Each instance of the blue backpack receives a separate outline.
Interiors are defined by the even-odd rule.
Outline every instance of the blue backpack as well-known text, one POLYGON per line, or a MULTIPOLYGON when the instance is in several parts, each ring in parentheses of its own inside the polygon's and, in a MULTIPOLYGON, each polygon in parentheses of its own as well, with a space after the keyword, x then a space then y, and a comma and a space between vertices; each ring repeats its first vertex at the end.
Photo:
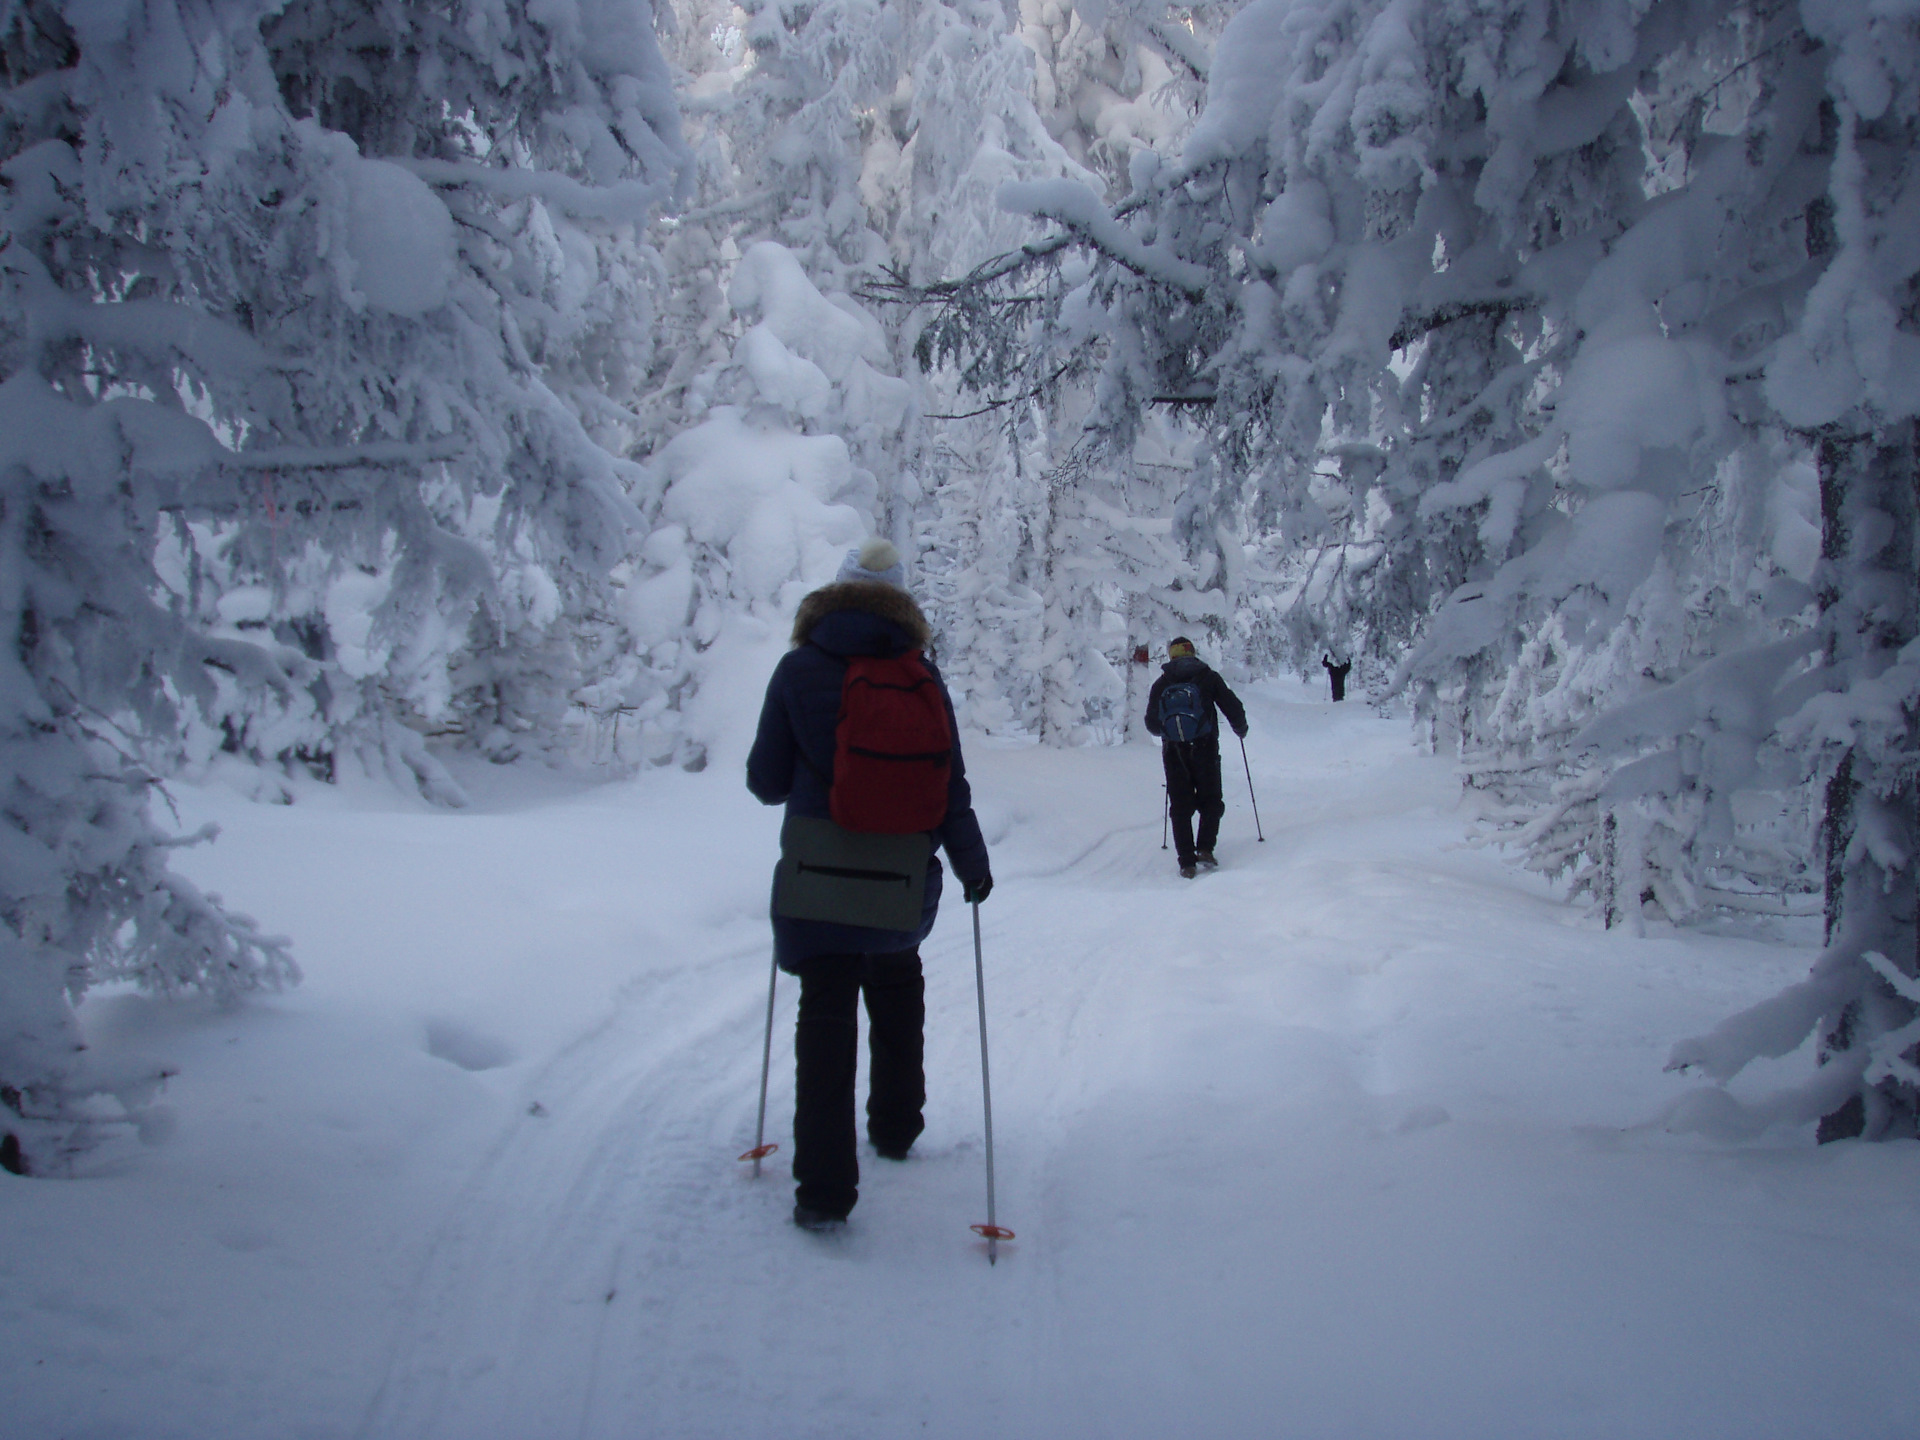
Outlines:
POLYGON ((1159 713, 1163 739, 1177 743, 1187 743, 1216 733, 1216 725, 1213 715, 1199 684, 1188 680, 1168 684, 1162 691, 1159 703, 1159 713))

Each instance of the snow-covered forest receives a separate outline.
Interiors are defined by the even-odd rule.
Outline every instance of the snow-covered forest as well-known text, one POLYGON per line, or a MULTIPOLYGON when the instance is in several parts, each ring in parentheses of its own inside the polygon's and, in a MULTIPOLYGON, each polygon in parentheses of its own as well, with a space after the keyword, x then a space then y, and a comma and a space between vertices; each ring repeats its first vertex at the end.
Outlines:
MULTIPOLYGON (((84 1177, 152 1152, 183 1120, 181 1063, 90 1014, 273 1014, 331 932, 288 864, 244 895, 227 877, 261 864, 208 822, 286 811, 286 834, 352 847, 355 806, 396 806, 450 837, 529 785, 622 795, 669 832, 677 805, 735 813, 743 742, 798 603, 869 533, 900 547, 969 742, 1001 758, 978 788, 1016 845, 1042 849, 995 773, 1099 810, 1098 765, 1131 775, 1151 666, 1178 633, 1290 724, 1326 656, 1355 662, 1349 719, 1448 780, 1458 838, 1600 955, 1636 945, 1763 946, 1746 982, 1635 1021, 1659 1132, 1710 1146, 1920 1138, 1920 813, 1920 8, 1895 0, 601 0, 0 0, 0 613, 13 642, 0 650, 0 1165, 17 1177, 84 1177)), ((1059 854, 1101 855, 1120 819, 1046 822, 1059 854)), ((1277 870, 1232 892, 1247 906, 1295 903, 1299 876, 1277 870)), ((773 842, 755 829, 721 860, 763 884, 773 842)), ((365 1434, 428 1433, 377 1408, 365 1434)))

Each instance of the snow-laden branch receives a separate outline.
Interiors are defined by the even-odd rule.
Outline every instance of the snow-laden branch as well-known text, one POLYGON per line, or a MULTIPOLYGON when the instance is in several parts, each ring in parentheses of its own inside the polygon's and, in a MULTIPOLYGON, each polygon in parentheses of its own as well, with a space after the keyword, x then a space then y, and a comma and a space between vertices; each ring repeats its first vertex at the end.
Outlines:
POLYGON ((1499 321, 1538 302, 1533 295, 1511 295, 1456 301, 1441 305, 1424 314, 1404 319, 1388 339, 1389 350, 1401 350, 1433 331, 1466 318, 1483 317, 1499 321))
POLYGON ((428 442, 375 441, 340 447, 278 446, 230 453, 225 463, 241 470, 326 470, 330 469, 399 467, 437 463, 456 459, 462 452, 462 445, 451 436, 428 442))
POLYGON ((1782 1058, 1800 1047, 1825 1015, 1838 1011, 1861 991, 1861 972, 1837 946, 1820 959, 1809 978, 1723 1021, 1706 1035, 1679 1041, 1673 1046, 1665 1069, 1680 1072, 1699 1069, 1719 1082, 1730 1080, 1756 1058, 1782 1058))
POLYGON ((193 639, 188 646, 202 663, 227 671, 251 687, 268 687, 284 696, 293 689, 296 679, 281 662, 285 660, 298 666, 300 680, 311 679, 314 668, 299 652, 284 646, 276 647, 278 655, 262 645, 216 636, 206 636, 193 639))
MULTIPOLYGON (((1901 997, 1915 1004, 1920 1004, 1920 980, 1900 972, 1886 956, 1877 951, 1870 950, 1863 953, 1862 960, 1901 997)), ((1894 1052, 1906 1047, 1895 1045, 1894 1052)), ((1916 1033, 1915 1039, 1920 1041, 1920 1033, 1916 1033)))
POLYGON ((1906 711, 1916 693, 1920 693, 1920 640, 1904 646, 1894 664, 1874 676, 1856 676, 1843 688, 1836 685, 1832 692, 1813 695, 1799 710, 1781 721, 1781 733, 1788 743, 1803 746, 1825 745, 1844 748, 1856 744, 1864 734, 1899 735, 1907 728, 1906 711))
POLYGON ((1211 277, 1208 269, 1180 257, 1163 245, 1143 243, 1120 223, 1118 218, 1094 192, 1071 180, 1011 181, 998 188, 997 199, 1003 210, 1057 222, 1121 265, 1146 279, 1162 282, 1196 300, 1203 295, 1211 277))
POLYGON ((665 229, 672 230, 687 226, 703 224, 718 219, 739 217, 757 210, 780 204, 786 197, 774 190, 762 190, 754 193, 716 202, 707 206, 689 210, 677 215, 662 217, 659 223, 665 229))
POLYGON ((1522 481, 1553 457, 1563 438, 1557 428, 1550 428, 1547 432, 1512 449, 1488 457, 1463 468, 1453 479, 1433 484, 1419 499, 1418 512, 1424 519, 1444 510, 1472 505, 1486 499, 1501 487, 1522 481))
POLYGON ((579 219, 598 219, 643 226, 670 192, 664 184, 630 180, 607 186, 590 186, 558 172, 422 159, 395 159, 391 162, 409 171, 430 184, 447 188, 476 188, 512 199, 537 198, 549 207, 579 219))
POLYGON ((1803 1084, 1786 1088, 1755 1101, 1741 1101, 1719 1086, 1706 1086, 1680 1097, 1668 1107, 1661 1121, 1664 1128, 1675 1133, 1697 1133, 1728 1141, 1752 1140, 1774 1126, 1809 1124, 1830 1113, 1858 1089, 1866 1068, 1864 1054, 1839 1054, 1803 1084))
POLYGON ((1153 20, 1144 25, 1145 32, 1162 51, 1190 71, 1195 78, 1204 82, 1209 78, 1211 59, 1206 47, 1197 36, 1183 26, 1160 20, 1153 20))
POLYGON ((988 401, 984 406, 964 412, 929 412, 924 419, 955 421, 973 418, 1041 398, 1073 367, 1074 362, 1070 361, 1063 364, 1043 380, 1015 394, 988 401))
MULTIPOLYGON (((1751 736, 1756 744, 1801 703, 1800 687, 1790 684, 1797 665, 1819 648, 1819 633, 1810 631, 1779 641, 1736 651, 1705 662, 1674 684, 1622 704, 1590 724, 1576 739, 1577 747, 1619 753, 1638 745, 1662 743, 1707 729, 1751 736)), ((1806 679, 1811 686, 1825 688, 1827 677, 1816 673, 1806 679)))
POLYGON ((183 359, 203 373, 242 378, 274 367, 276 362, 266 349, 236 326, 198 310, 157 298, 110 301, 75 296, 56 283, 39 260, 18 244, 6 244, 0 255, 0 269, 11 272, 20 287, 24 307, 32 316, 34 340, 44 346, 72 339, 114 353, 183 359))

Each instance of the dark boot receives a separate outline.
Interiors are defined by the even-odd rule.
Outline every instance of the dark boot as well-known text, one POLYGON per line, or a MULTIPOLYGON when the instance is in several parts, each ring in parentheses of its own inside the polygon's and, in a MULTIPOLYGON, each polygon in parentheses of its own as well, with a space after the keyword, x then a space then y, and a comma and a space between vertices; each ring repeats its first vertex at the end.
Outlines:
POLYGON ((830 1233, 844 1226, 847 1218, 845 1214, 833 1214, 813 1209, 797 1203, 792 1212, 793 1223, 800 1228, 815 1233, 830 1233))

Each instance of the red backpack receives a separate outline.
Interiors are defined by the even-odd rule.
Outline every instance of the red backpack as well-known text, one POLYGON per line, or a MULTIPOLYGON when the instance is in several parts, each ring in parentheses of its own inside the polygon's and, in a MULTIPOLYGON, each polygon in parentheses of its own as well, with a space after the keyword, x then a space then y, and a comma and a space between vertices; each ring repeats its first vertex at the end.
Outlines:
POLYGON ((940 687, 917 650, 893 657, 860 656, 848 659, 836 729, 836 752, 829 800, 832 820, 845 829, 867 833, 902 834, 932 830, 943 821, 947 809, 953 740, 940 687))

